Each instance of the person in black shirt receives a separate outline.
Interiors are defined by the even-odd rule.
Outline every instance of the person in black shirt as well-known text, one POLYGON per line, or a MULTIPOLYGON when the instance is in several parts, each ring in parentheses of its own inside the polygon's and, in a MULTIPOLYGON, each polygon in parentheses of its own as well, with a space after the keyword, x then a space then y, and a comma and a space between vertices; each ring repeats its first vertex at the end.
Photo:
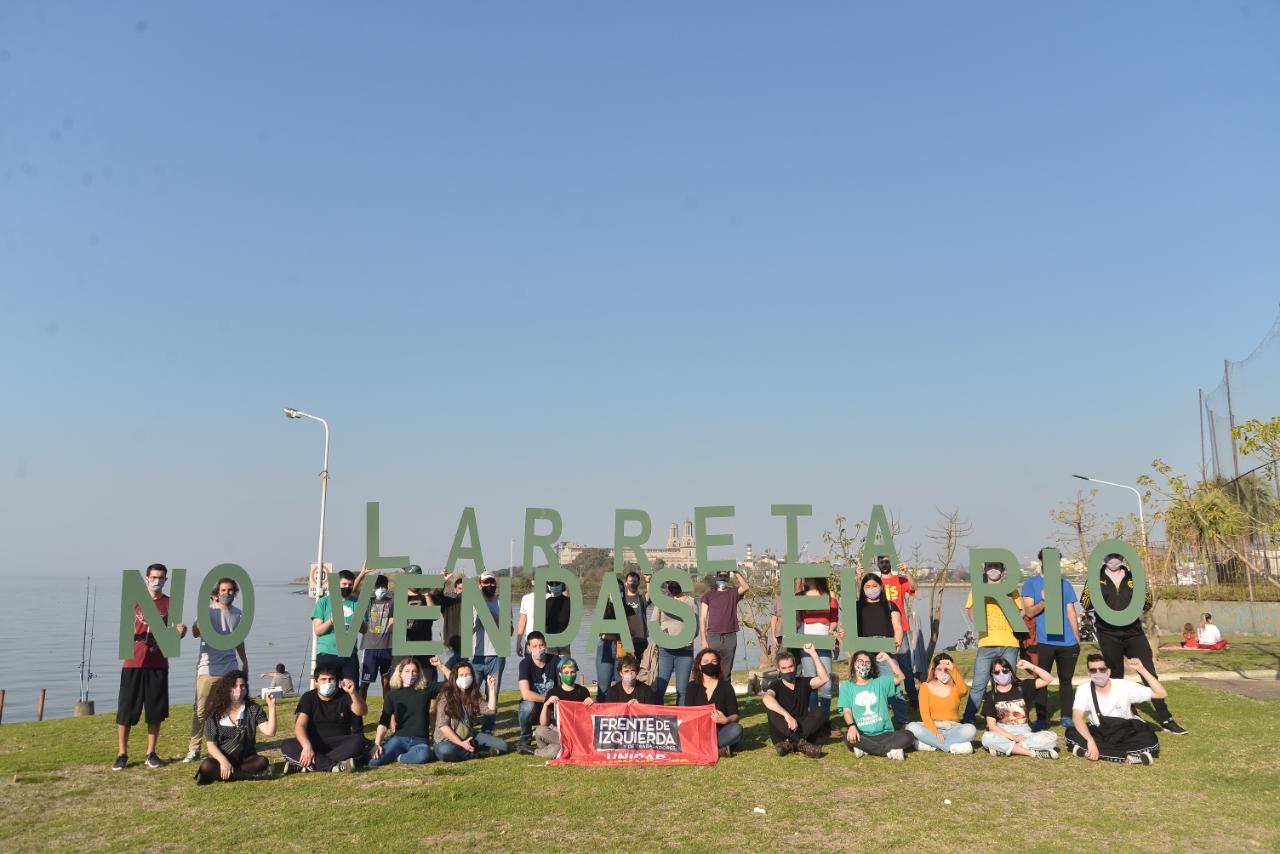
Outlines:
POLYGON ((639 666, 637 658, 631 654, 625 654, 618 662, 619 681, 612 685, 606 693, 603 701, 608 703, 649 704, 653 703, 652 691, 649 686, 638 680, 639 666))
MULTIPOLYGON (((406 640, 413 642, 433 640, 435 619, 409 619, 406 624, 406 640)), ((438 598, 428 589, 409 589, 407 599, 410 605, 438 605, 438 598)), ((435 666, 431 664, 429 656, 415 656, 419 666, 419 676, 428 682, 435 682, 438 676, 435 666)), ((404 583, 413 582, 407 576, 411 574, 420 575, 420 568, 411 566, 404 583), (412 573, 413 569, 418 569, 418 573, 412 573)))
POLYGON ((1058 759, 1056 748, 1058 735, 1050 730, 1033 732, 1030 725, 1030 713, 1040 690, 1053 681, 1051 673, 1025 660, 1018 660, 1018 666, 1032 673, 1033 677, 1016 682, 1014 670, 1001 658, 992 662, 991 682, 981 704, 981 714, 985 717, 987 728, 982 737, 982 745, 993 755, 1021 755, 1047 759, 1058 759))
MULTIPOLYGON (((859 592, 856 604, 859 634, 863 637, 884 637, 894 641, 896 651, 902 648, 904 633, 899 610, 884 596, 881 576, 872 571, 863 575, 859 583, 859 592)), ((890 697, 889 704, 896 727, 904 727, 910 718, 907 701, 900 693, 890 697)))
MULTIPOLYGON (((606 693, 614 682, 615 673, 618 668, 618 648, 620 641, 620 635, 616 633, 600 633, 596 657, 597 690, 596 701, 604 701, 606 693)), ((623 600, 626 616, 633 638, 636 633, 634 620, 636 615, 634 609, 623 600)), ((612 620, 615 616, 614 604, 611 599, 606 605, 603 615, 604 619, 612 620)), ((626 594, 620 581, 618 587, 619 594, 626 594)), ((602 589, 600 595, 606 595, 602 589)))
POLYGON ((280 747, 285 759, 285 773, 295 770, 310 771, 349 771, 354 769, 356 757, 363 752, 365 743, 363 734, 350 732, 353 718, 364 715, 368 709, 359 695, 355 682, 349 678, 340 678, 339 665, 325 663, 318 665, 313 675, 317 687, 307 692, 300 698, 295 714, 294 738, 286 739, 280 747))
POLYGON ((557 714, 558 704, 565 701, 580 702, 587 706, 592 705, 594 701, 586 687, 577 683, 579 668, 573 657, 565 656, 560 658, 557 684, 548 693, 540 713, 539 724, 534 733, 536 744, 535 755, 547 759, 555 759, 558 755, 561 747, 557 714))
MULTIPOLYGON (((1092 603, 1089 589, 1087 584, 1080 599, 1081 610, 1094 611, 1098 645, 1113 678, 1123 678, 1126 658, 1136 658, 1152 676, 1157 676, 1150 644, 1146 637, 1139 619, 1122 626, 1110 624, 1097 615, 1092 603)), ((1100 569, 1102 597, 1108 606, 1115 610, 1122 610, 1131 603, 1134 590, 1133 576, 1120 554, 1113 553, 1106 556, 1100 569)), ((1164 699, 1154 697, 1152 704, 1162 728, 1173 735, 1189 734, 1174 719, 1164 699)), ((1143 608, 1144 613, 1153 607, 1151 589, 1148 583, 1143 608)), ((1149 681, 1139 672, 1143 684, 1149 686, 1149 681)))
POLYGON ((404 764, 422 764, 434 758, 428 739, 428 734, 434 702, 442 684, 422 678, 416 657, 406 657, 397 664, 390 678, 391 690, 385 698, 382 715, 377 728, 369 767, 378 767, 396 760, 404 764), (395 733, 384 745, 383 739, 389 728, 395 733))
POLYGON ((717 742, 721 756, 728 757, 732 755, 732 747, 740 742, 743 732, 736 695, 727 674, 722 673, 720 655, 715 649, 707 648, 700 652, 693 668, 691 682, 686 695, 686 706, 714 705, 712 718, 717 728, 717 742))
POLYGON ((547 694, 556 684, 556 676, 559 666, 559 656, 547 655, 545 638, 542 632, 534 630, 528 633, 525 641, 527 654, 521 660, 518 672, 518 685, 521 697, 518 709, 518 718, 520 733, 515 749, 522 754, 531 755, 533 750, 529 743, 532 737, 534 723, 540 715, 542 706, 547 694))
MULTIPOLYGON (((571 615, 572 606, 570 597, 566 594, 566 585, 562 582, 549 582, 547 586, 548 595, 545 600, 545 634, 558 634, 563 632, 567 629, 571 615)), ((548 653, 560 656, 570 655, 570 648, 568 644, 560 646, 548 647, 548 653)))
POLYGON ((827 724, 817 708, 809 709, 809 699, 811 692, 826 683, 830 677, 813 644, 804 644, 803 652, 815 662, 817 675, 810 678, 798 677, 796 656, 788 650, 781 651, 777 658, 779 678, 770 683, 763 697, 763 702, 766 708, 771 738, 779 757, 798 751, 813 759, 825 755, 815 742, 827 724))
POLYGON ((256 733, 272 738, 276 733, 276 701, 274 693, 267 697, 268 712, 264 713, 259 705, 248 699, 248 675, 243 671, 231 671, 216 682, 208 697, 204 732, 207 743, 208 755, 201 763, 194 778, 199 786, 219 780, 265 779, 270 777, 270 766, 267 759, 256 752, 256 733))

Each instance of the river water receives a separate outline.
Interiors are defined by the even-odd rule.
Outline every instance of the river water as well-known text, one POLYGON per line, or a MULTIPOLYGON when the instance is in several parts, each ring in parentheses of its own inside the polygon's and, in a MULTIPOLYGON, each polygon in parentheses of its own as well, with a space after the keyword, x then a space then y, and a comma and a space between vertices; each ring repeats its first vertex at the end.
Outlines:
MULTIPOLYGON (((69 717, 79 696, 86 577, 45 573, 39 576, 21 575, 7 579, 7 594, 17 601, 56 601, 60 607, 46 608, 38 623, 29 617, 0 624, 0 688, 5 690, 3 722, 35 721, 39 689, 47 689, 45 718, 69 717)), ((303 589, 290 584, 255 582, 256 606, 253 626, 246 642, 253 693, 268 680, 256 676, 282 662, 298 682, 309 661, 311 599, 296 592, 303 589)), ((120 575, 96 578, 97 596, 89 698, 95 702, 97 713, 115 712, 121 662, 117 655, 121 585, 120 575)), ((182 644, 182 656, 171 660, 170 702, 176 704, 193 702, 197 641, 189 635, 182 644)), ((969 626, 963 608, 967 589, 951 588, 944 590, 939 648, 954 643, 969 626)), ((571 649, 587 682, 594 681, 596 640, 590 632, 591 615, 586 613, 571 649)), ((736 668, 755 667, 759 659, 754 637, 745 632, 740 637, 736 668)), ((194 589, 200 579, 192 574, 188 579, 185 622, 194 624, 192 604, 208 601, 194 589)), ((509 660, 501 682, 504 690, 515 689, 516 661, 509 660)), ((917 612, 923 616, 927 609, 922 601, 917 612)))

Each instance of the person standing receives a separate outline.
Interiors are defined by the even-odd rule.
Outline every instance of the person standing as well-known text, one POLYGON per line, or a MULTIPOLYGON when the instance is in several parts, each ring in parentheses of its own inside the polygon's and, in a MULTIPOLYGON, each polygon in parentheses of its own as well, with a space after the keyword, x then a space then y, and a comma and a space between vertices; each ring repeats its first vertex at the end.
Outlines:
MULTIPOLYGON (((654 703, 664 704, 666 692, 673 679, 676 689, 676 705, 685 705, 693 662, 693 636, 686 646, 673 649, 658 647, 658 675, 653 687, 654 703)), ((658 621, 662 633, 668 636, 678 635, 684 629, 684 621, 678 616, 658 609, 658 621)), ((693 607, 693 599, 683 591, 679 582, 673 580, 665 583, 667 595, 693 607)))
MULTIPOLYGON (((800 633, 807 637, 839 637, 839 602, 829 591, 827 578, 810 577, 804 579, 805 606, 814 606, 813 610, 799 610, 800 633)), ((811 696, 810 704, 817 708, 830 735, 831 684, 829 680, 811 696)), ((817 648, 817 658, 827 672, 831 673, 834 650, 817 648)), ((815 660, 805 656, 800 662, 801 677, 812 677, 817 675, 815 660)))
MULTIPOLYGON (((1045 581, 1043 574, 1043 548, 1037 555, 1034 574, 1024 582, 1021 593, 1025 615, 1035 618, 1037 643, 1036 652, 1036 664, 1051 673, 1056 665, 1058 674, 1060 710, 1060 724, 1064 727, 1071 726, 1070 711, 1073 698, 1072 680, 1080 653, 1079 632, 1078 598, 1072 585, 1064 578, 1060 580, 1061 588, 1063 632, 1049 635, 1046 616, 1045 581)), ((1045 725, 1049 719, 1048 691, 1044 688, 1036 700, 1037 719, 1045 725)))
MULTIPOLYGON (((1156 672, 1151 648, 1144 632, 1140 618, 1123 625, 1116 625, 1105 621, 1093 608, 1090 592, 1087 585, 1080 600, 1081 609, 1094 611, 1098 645, 1112 679, 1123 679, 1126 657, 1140 661, 1144 668, 1138 672, 1146 685, 1148 676, 1155 676, 1156 672)), ((1121 555, 1113 553, 1106 556, 1099 570, 1103 601, 1114 610, 1121 611, 1131 603, 1134 591, 1133 575, 1121 555)), ((1174 719, 1163 696, 1156 694, 1151 700, 1161 727, 1172 735, 1185 735, 1189 734, 1174 719)), ((1152 609, 1153 603, 1150 586, 1148 584, 1143 605, 1143 613, 1152 609)))
MULTIPOLYGON (((619 633, 603 632, 599 634, 596 658, 597 689, 596 694, 597 701, 603 701, 606 693, 612 686, 617 674, 617 664, 620 658, 621 637, 619 633)), ((617 581, 619 594, 623 596, 623 605, 628 626, 634 633, 634 611, 625 601, 625 590, 621 580, 617 581)), ((602 617, 606 620, 613 620, 615 616, 614 602, 611 600, 606 603, 602 617)))
MULTIPOLYGON (((128 739, 131 727, 138 724, 145 706, 147 725, 146 754, 144 762, 147 768, 156 769, 166 765, 155 752, 161 723, 168 717, 169 703, 168 681, 169 665, 141 611, 141 605, 136 605, 133 630, 133 656, 122 663, 117 713, 118 754, 111 767, 113 771, 126 769, 128 762, 128 739)), ((166 565, 155 563, 148 567, 144 577, 148 592, 162 620, 167 624, 170 598, 162 592, 168 573, 166 565)), ((186 624, 178 623, 174 626, 180 638, 185 637, 187 629, 186 624)))
POLYGON ((651 603, 648 593, 640 591, 641 575, 639 570, 634 568, 627 571, 624 580, 623 600, 628 607, 628 613, 637 617, 629 623, 634 627, 632 633, 633 638, 634 654, 638 661, 643 661, 645 652, 649 646, 647 616, 647 610, 651 603))
MULTIPOLYGON (((866 573, 860 577, 858 597, 856 604, 859 632, 864 637, 883 637, 893 642, 895 651, 901 649, 905 636, 902 628, 901 613, 885 599, 881 577, 876 573, 866 573)), ((905 726, 910 719, 908 704, 900 691, 894 691, 888 700, 896 726, 905 726)))
MULTIPOLYGON (((544 635, 554 635, 563 633, 568 627, 571 616, 572 601, 567 594, 565 582, 551 582, 547 584, 548 596, 546 600, 545 629, 544 635)), ((560 656, 570 656, 570 644, 547 646, 548 653, 560 656)))
MULTIPOLYGON (((206 709, 211 691, 221 678, 236 670, 238 655, 241 671, 249 673, 245 644, 241 642, 233 649, 217 650, 209 646, 202 637, 198 622, 192 629, 193 637, 200 639, 191 732, 187 753, 183 760, 188 763, 199 760, 201 739, 205 733, 206 709)), ((209 620, 216 634, 227 636, 238 628, 242 613, 233 603, 238 592, 238 584, 231 578, 221 578, 210 593, 209 620)))
POLYGON ((699 634, 702 647, 715 649, 720 654, 722 666, 727 676, 731 676, 736 657, 737 639, 739 630, 738 605, 750 588, 746 576, 734 570, 732 574, 739 576, 736 588, 731 586, 731 571, 721 571, 716 574, 713 585, 701 597, 699 611, 699 634))
MULTIPOLYGON (((963 723, 973 724, 988 684, 994 661, 1003 660, 1011 674, 1017 662, 1018 642, 1012 626, 999 605, 993 600, 985 599, 986 630, 980 633, 969 697, 964 714, 963 723)), ((986 562, 984 566, 984 575, 987 583, 994 584, 1003 580, 1007 574, 1003 562, 986 562)), ((970 591, 965 606, 971 622, 973 614, 973 595, 970 591)), ((1017 611, 1022 612, 1020 599, 1017 611)))
POLYGON ((339 572, 340 582, 340 603, 331 603, 329 595, 322 595, 316 602, 311 615, 312 628, 316 638, 316 666, 318 670, 321 665, 333 666, 342 678, 356 683, 359 678, 359 658, 354 648, 348 656, 342 657, 338 655, 334 626, 335 614, 340 612, 345 626, 349 629, 356 615, 357 595, 355 591, 356 574, 347 569, 339 572))
POLYGON ((388 578, 380 573, 376 578, 373 596, 369 604, 365 621, 365 632, 362 637, 363 656, 361 664, 360 687, 361 696, 366 699, 371 682, 380 681, 384 698, 390 689, 389 683, 393 664, 391 646, 394 621, 393 602, 388 578))
MULTIPOLYGON (((917 690, 912 659, 912 627, 910 619, 917 587, 905 561, 899 561, 899 573, 894 573, 889 558, 882 556, 877 559, 878 567, 885 600, 898 612, 901 621, 902 639, 893 653, 893 657, 904 677, 902 696, 914 707, 918 702, 917 690)), ((899 715, 895 709, 895 719, 899 715)))
MULTIPOLYGON (((497 696, 505 667, 505 657, 499 655, 491 637, 477 614, 472 628, 473 638, 473 654, 471 660, 477 681, 484 685, 484 696, 491 711, 485 713, 482 722, 482 733, 492 735, 496 720, 497 696)), ((480 588, 485 605, 497 624, 502 602, 497 597, 497 579, 493 573, 486 571, 480 577, 480 588)))

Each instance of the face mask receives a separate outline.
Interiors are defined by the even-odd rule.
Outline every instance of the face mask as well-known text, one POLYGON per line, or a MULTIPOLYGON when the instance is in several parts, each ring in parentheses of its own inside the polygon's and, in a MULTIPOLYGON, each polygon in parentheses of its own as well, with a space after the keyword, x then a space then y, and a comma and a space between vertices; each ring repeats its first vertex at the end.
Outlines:
POLYGON ((637 675, 633 673, 625 673, 621 675, 621 680, 624 685, 631 686, 636 682, 637 675))
POLYGON ((718 678, 720 675, 720 667, 718 663, 711 662, 702 666, 701 671, 704 675, 714 678, 718 678))
POLYGON ((881 597, 882 590, 879 586, 869 586, 864 588, 867 599, 873 601, 877 600, 881 597))
POLYGON ((674 597, 680 596, 682 592, 682 588, 678 584, 672 583, 669 587, 670 595, 674 597))
POLYGON ((234 599, 234 594, 226 593, 218 596, 219 603, 225 606, 230 606, 234 599))
POLYGON ((330 697, 336 692, 338 687, 336 682, 329 682, 327 683, 320 683, 317 689, 320 695, 326 697, 330 697))
POLYGON ((865 662, 857 662, 854 666, 855 673, 861 678, 866 678, 869 676, 871 668, 870 664, 865 662))
POLYGON ((795 675, 795 671, 794 670, 787 672, 779 671, 779 675, 782 681, 787 682, 793 682, 795 675))
POLYGON ((473 677, 469 676, 460 676, 456 678, 455 682, 458 688, 465 691, 472 685, 473 677))
POLYGON ((626 585, 629 589, 634 590, 638 587, 638 581, 635 579, 629 579, 626 583, 626 585))
POLYGON ((481 587, 482 593, 485 598, 493 598, 496 593, 496 586, 485 585, 481 587))
POLYGON ((402 672, 401 677, 402 685, 405 687, 411 687, 416 682, 417 674, 412 672, 402 672))
POLYGON ((1112 572, 1121 572, 1123 568, 1123 562, 1114 558, 1106 562, 1106 568, 1112 572))
POLYGON ((352 588, 348 586, 342 586, 340 590, 342 598, 349 598, 351 594, 352 588))
POLYGON ((236 693, 237 699, 242 702, 246 699, 248 695, 248 691, 247 687, 241 687, 236 693))
POLYGON ((163 587, 165 582, 164 579, 158 579, 148 578, 146 581, 147 588, 152 592, 159 592, 163 587))
POLYGON ((724 590, 729 586, 729 582, 725 579, 721 579, 717 578, 715 583, 718 590, 724 590))
POLYGON ((1098 687, 1105 687, 1110 680, 1109 674, 1104 672, 1105 673, 1091 673, 1090 678, 1093 684, 1098 687))
POLYGON ((998 581, 1002 574, 1000 570, 991 569, 986 571, 986 576, 988 580, 993 582, 998 581))
POLYGON ((529 650, 531 656, 535 659, 540 661, 545 658, 546 652, 545 648, 538 648, 529 650))
POLYGON ((569 674, 560 674, 560 681, 566 685, 573 685, 576 681, 577 673, 569 674))
POLYGON ((547 586, 548 591, 554 594, 558 594, 564 592, 565 588, 565 585, 561 583, 552 583, 547 586))
POLYGON ((945 685, 951 683, 951 676, 949 672, 939 672, 936 674, 936 678, 939 683, 945 685))
POLYGON ((1013 674, 1008 672, 993 673, 993 680, 996 685, 1003 686, 1008 685, 1012 682, 1013 674))
POLYGON ((388 592, 387 588, 376 588, 374 592, 375 597, 380 600, 385 598, 388 592))

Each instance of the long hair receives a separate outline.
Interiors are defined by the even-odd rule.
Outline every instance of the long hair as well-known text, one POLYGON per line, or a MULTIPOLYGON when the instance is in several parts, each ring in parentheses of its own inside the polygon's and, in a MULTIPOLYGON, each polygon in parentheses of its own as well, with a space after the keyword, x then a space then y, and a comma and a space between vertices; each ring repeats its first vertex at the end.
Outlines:
POLYGON ((407 666, 412 665, 418 672, 417 678, 411 688, 413 690, 426 690, 426 680, 421 667, 415 658, 407 656, 399 661, 396 665, 390 677, 389 684, 392 689, 397 689, 405 687, 401 675, 402 669, 407 666))
MULTIPOLYGON (((941 652, 934 655, 931 663, 927 677, 926 682, 936 680, 936 671, 940 663, 944 661, 950 661, 954 664, 954 659, 947 653, 941 652)), ((953 678, 953 685, 954 683, 954 675, 953 678)))
POLYGON ((447 682, 441 694, 440 702, 444 702, 444 713, 448 718, 457 719, 479 716, 481 707, 480 693, 473 666, 470 661, 462 660, 455 665, 451 679, 447 682), (473 676, 472 684, 465 690, 458 687, 456 680, 464 669, 473 676))
POLYGON ((994 679, 996 668, 1001 666, 1012 674, 1013 678, 1010 683, 1010 690, 1017 684, 1017 678, 1016 667, 1010 666, 1006 660, 1002 658, 998 658, 991 663, 990 677, 988 687, 994 694, 998 689, 994 679))
MULTIPOLYGON (((218 679, 211 690, 206 707, 206 717, 217 722, 235 707, 236 702, 232 695, 236 682, 242 678, 248 686, 248 675, 244 671, 233 670, 218 679)), ((246 698, 244 705, 249 706, 253 701, 246 698)))
MULTIPOLYGON (((705 656, 709 655, 714 656, 716 665, 722 665, 721 656, 717 650, 710 648, 704 648, 695 657, 690 680, 690 684, 701 684, 703 676, 701 668, 702 660, 705 656)), ((719 680, 727 677, 722 671, 719 680)))

